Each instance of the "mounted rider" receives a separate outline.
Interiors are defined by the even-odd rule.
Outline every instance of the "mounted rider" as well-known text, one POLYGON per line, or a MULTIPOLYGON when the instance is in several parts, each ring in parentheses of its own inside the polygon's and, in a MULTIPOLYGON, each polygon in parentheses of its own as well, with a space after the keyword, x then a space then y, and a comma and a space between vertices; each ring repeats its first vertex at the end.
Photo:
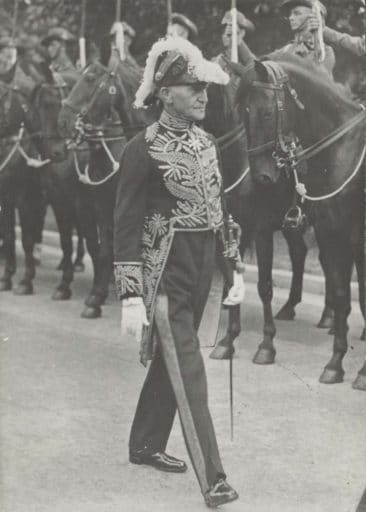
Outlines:
MULTIPOLYGON (((321 69, 333 78, 333 71, 335 64, 335 57, 333 49, 329 45, 325 45, 324 49, 325 53, 323 62, 319 62, 317 44, 314 32, 309 31, 307 24, 308 19, 313 15, 314 0, 283 0, 281 7, 281 11, 288 19, 292 31, 294 35, 293 41, 281 48, 278 52, 290 53, 310 60, 318 64, 321 69)), ((319 7, 321 17, 325 19, 327 15, 327 9, 321 2, 315 0, 319 7)))
POLYGON ((180 37, 188 40, 192 42, 198 37, 198 29, 195 23, 182 13, 172 13, 171 19, 167 29, 167 36, 174 37, 180 37))
MULTIPOLYGON (((366 64, 366 37, 365 33, 361 36, 353 36, 349 34, 341 32, 324 25, 323 30, 324 41, 335 49, 342 49, 349 52, 354 55, 363 59, 364 66, 366 64)), ((366 84, 365 69, 364 69, 360 80, 358 84, 356 93, 358 98, 362 103, 366 104, 366 84)), ((366 27, 365 8, 365 0, 353 0, 358 13, 361 17, 364 32, 366 27)), ((308 18, 308 30, 312 32, 317 31, 320 25, 319 20, 316 16, 313 15, 308 18)))
MULTIPOLYGON (((130 69, 134 70, 138 73, 142 73, 142 69, 135 59, 131 53, 130 48, 136 36, 136 32, 134 28, 126 22, 124 21, 122 22, 115 22, 112 26, 110 33, 112 48, 117 54, 119 53, 118 42, 118 33, 122 28, 123 34, 123 59, 124 65, 128 66, 130 69)), ((122 57, 118 54, 118 58, 122 57)))
POLYGON ((51 71, 59 73, 75 72, 76 68, 67 54, 67 45, 75 40, 74 36, 66 29, 62 27, 55 27, 50 29, 45 37, 41 40, 41 44, 45 47, 51 71))
MULTIPOLYGON (((233 20, 232 11, 227 11, 222 19, 221 23, 223 31, 222 36, 223 51, 212 60, 219 64, 222 68, 230 77, 230 81, 227 87, 230 104, 233 105, 236 92, 240 82, 240 78, 232 70, 230 65, 232 48, 233 20)), ((256 58, 247 45, 244 39, 247 33, 252 33, 256 30, 254 24, 241 12, 237 10, 237 30, 238 52, 238 61, 244 66, 246 66, 256 58)))

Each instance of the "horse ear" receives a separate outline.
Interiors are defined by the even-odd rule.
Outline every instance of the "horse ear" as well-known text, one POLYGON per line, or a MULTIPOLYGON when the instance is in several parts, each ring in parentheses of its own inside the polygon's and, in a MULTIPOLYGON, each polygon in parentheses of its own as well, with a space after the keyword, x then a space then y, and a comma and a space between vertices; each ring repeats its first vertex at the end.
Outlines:
POLYGON ((260 82, 265 82, 265 83, 269 81, 269 76, 267 67, 260 61, 256 60, 254 63, 254 68, 258 76, 260 82))

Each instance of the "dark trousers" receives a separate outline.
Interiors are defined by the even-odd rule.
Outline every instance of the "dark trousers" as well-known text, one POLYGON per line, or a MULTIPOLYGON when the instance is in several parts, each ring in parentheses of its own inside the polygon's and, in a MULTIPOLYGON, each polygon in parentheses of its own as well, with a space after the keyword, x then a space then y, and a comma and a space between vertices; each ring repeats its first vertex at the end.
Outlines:
POLYGON ((144 451, 152 453, 159 451, 165 451, 177 407, 187 448, 203 494, 221 475, 225 477, 220 458, 216 438, 208 405, 206 372, 200 350, 197 332, 209 292, 216 256, 216 235, 210 232, 176 233, 162 279, 157 299, 155 317, 155 333, 157 337, 158 345, 141 393, 132 427, 129 445, 131 451, 144 451))

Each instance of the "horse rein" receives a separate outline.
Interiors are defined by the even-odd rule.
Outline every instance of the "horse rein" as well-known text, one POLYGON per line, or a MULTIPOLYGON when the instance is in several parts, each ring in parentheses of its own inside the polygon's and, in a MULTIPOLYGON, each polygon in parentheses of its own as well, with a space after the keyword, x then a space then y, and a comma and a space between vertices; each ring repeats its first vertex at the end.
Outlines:
MULTIPOLYGON (((10 162, 15 154, 18 153, 23 157, 28 167, 35 168, 40 168, 50 162, 50 159, 42 160, 31 157, 27 154, 22 145, 22 142, 26 141, 41 135, 41 132, 33 132, 25 138, 25 127, 24 122, 22 122, 19 129, 18 134, 1 138, 2 141, 9 141, 10 143, 14 143, 8 154, 0 165, 0 172, 2 172, 10 162)), ((11 105, 12 92, 18 93, 22 98, 26 97, 25 95, 17 86, 11 85, 1 82, 1 85, 9 92, 10 96, 9 109, 11 105)), ((26 117, 29 113, 29 107, 21 100, 20 105, 26 117)), ((1 98, 1 101, 6 94, 6 92, 1 98)))

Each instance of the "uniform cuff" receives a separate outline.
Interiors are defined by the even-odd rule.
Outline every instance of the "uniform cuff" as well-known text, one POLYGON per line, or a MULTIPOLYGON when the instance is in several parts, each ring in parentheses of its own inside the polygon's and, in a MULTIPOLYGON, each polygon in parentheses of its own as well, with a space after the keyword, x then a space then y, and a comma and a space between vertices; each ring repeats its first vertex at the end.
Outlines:
POLYGON ((132 297, 138 297, 142 296, 143 289, 142 280, 142 263, 138 262, 114 262, 114 273, 116 285, 116 290, 117 296, 121 299, 132 297))

